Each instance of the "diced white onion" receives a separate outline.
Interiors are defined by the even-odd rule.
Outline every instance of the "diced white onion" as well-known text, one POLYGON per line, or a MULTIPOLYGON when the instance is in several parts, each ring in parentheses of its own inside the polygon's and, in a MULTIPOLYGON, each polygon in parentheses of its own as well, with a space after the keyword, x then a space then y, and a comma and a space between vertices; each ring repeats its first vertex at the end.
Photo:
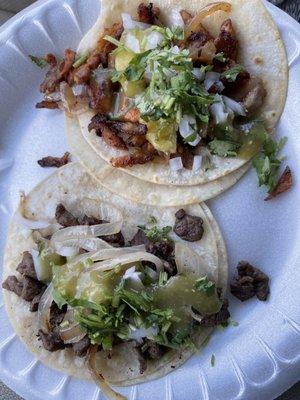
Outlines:
POLYGON ((147 337, 147 338, 151 339, 152 338, 158 334, 158 328, 156 327, 151 327, 147 328, 141 328, 131 329, 131 331, 129 333, 128 338, 131 339, 138 341, 136 342, 141 342, 143 338, 147 337))
POLYGON ((136 271, 134 266, 126 270, 125 274, 123 275, 122 279, 130 282, 126 282, 128 283, 130 288, 136 290, 141 290, 145 287, 144 286, 142 282, 142 278, 143 274, 140 272, 138 272, 136 271))
POLYGON ((149 50, 157 48, 158 45, 164 40, 164 36, 160 33, 156 31, 152 31, 148 36, 146 45, 145 50, 149 50))
POLYGON ((179 10, 172 9, 170 13, 169 12, 166 18, 167 18, 167 25, 171 27, 179 27, 184 28, 185 26, 185 24, 179 11, 179 10))
POLYGON ((172 171, 175 172, 179 171, 183 169, 183 165, 181 157, 176 157, 169 160, 169 164, 172 171))
POLYGON ((177 45, 172 47, 171 46, 170 51, 174 54, 180 54, 180 50, 181 51, 177 45))
POLYGON ((195 132, 196 122, 196 120, 194 116, 187 115, 183 115, 179 125, 179 131, 182 137, 185 138, 189 136, 195 132), (194 127, 192 126, 193 124, 194 126, 194 127))
POLYGON ((126 13, 121 13, 123 24, 124 29, 128 29, 129 30, 137 28, 144 30, 150 27, 151 27, 151 25, 141 22, 133 20, 130 14, 126 13))
POLYGON ((205 72, 199 68, 193 68, 192 73, 198 80, 203 81, 205 77, 205 72))
POLYGON ((129 32, 128 32, 125 37, 125 43, 126 47, 133 51, 135 53, 140 53, 140 45, 139 41, 136 37, 136 36, 129 32))
POLYGON ((152 76, 152 71, 150 69, 149 65, 148 65, 145 70, 145 78, 149 81, 151 80, 152 76))
POLYGON ((224 102, 227 107, 232 110, 235 114, 243 116, 246 116, 246 113, 244 108, 241 103, 234 101, 236 100, 231 99, 226 96, 222 96, 224 102))
POLYGON ((228 113, 226 112, 225 111, 225 107, 223 102, 222 100, 212 104, 210 107, 210 111, 212 115, 214 118, 216 124, 220 124, 225 123, 228 117, 228 113))
POLYGON ((207 72, 205 75, 204 86, 206 90, 209 90, 211 87, 212 86, 218 82, 219 82, 220 78, 220 74, 215 72, 207 72))
POLYGON ((86 89, 85 85, 76 85, 72 86, 72 89, 75 96, 80 96, 84 94, 85 94, 86 90, 86 89))
POLYGON ((193 161, 193 168, 192 166, 193 171, 197 171, 201 169, 202 163, 202 156, 200 155, 195 155, 193 161))

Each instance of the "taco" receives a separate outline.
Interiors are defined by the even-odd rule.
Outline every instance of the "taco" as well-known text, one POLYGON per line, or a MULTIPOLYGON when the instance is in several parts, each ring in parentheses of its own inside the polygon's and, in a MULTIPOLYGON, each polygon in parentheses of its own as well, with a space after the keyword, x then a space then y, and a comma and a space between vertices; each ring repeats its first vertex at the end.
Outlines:
POLYGON ((281 115, 286 100, 288 71, 285 50, 279 33, 261 0, 235 0, 211 3, 207 0, 183 3, 176 0, 142 4, 137 1, 104 1, 101 7, 101 14, 95 25, 80 43, 77 53, 67 50, 63 61, 59 65, 53 56, 48 55, 46 59, 51 65, 41 89, 46 99, 38 107, 61 107, 70 112, 77 113, 83 136, 100 157, 108 164, 141 180, 163 185, 186 186, 201 185, 223 177, 239 169, 260 152, 260 157, 255 158, 255 166, 259 175, 259 183, 267 186, 270 191, 275 187, 280 164, 277 154, 281 147, 269 136, 281 115), (268 156, 273 167, 265 171, 263 162, 268 156))
POLYGON ((99 186, 95 181, 79 164, 71 163, 50 176, 27 195, 22 197, 19 208, 11 221, 4 261, 4 296, 7 312, 14 329, 31 352, 44 363, 67 374, 87 379, 92 377, 108 397, 122 399, 108 385, 127 386, 163 376, 186 361, 210 335, 214 326, 226 322, 229 316, 225 299, 227 279, 227 255, 222 236, 216 222, 205 204, 188 206, 183 209, 144 206, 124 199, 99 186))

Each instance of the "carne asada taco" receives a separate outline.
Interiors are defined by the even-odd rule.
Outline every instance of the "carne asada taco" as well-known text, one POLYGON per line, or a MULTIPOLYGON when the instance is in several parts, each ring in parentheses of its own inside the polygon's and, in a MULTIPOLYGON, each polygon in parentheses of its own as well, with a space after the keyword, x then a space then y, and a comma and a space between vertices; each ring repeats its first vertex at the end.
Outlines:
POLYGON ((24 195, 11 223, 4 262, 4 298, 9 317, 17 333, 26 345, 42 362, 65 373, 82 378, 93 377, 108 397, 119 398, 106 382, 121 386, 134 384, 162 376, 183 363, 197 350, 212 331, 213 326, 227 321, 229 315, 225 298, 227 278, 227 260, 225 246, 217 224, 205 204, 188 206, 183 209, 172 207, 164 209, 136 204, 111 193, 99 186, 91 176, 76 163, 71 163, 50 176, 25 197, 24 195))
POLYGON ((67 138, 72 154, 76 156, 81 163, 103 186, 109 190, 135 202, 143 204, 163 207, 174 206, 180 206, 202 202, 219 195, 235 184, 247 171, 251 165, 249 162, 237 170, 219 179, 199 185, 187 186, 163 185, 159 185, 141 180, 122 171, 116 169, 105 162, 88 143, 84 138, 80 129, 77 119, 66 116, 65 123, 67 138))
POLYGON ((46 99, 38 107, 61 107, 70 112, 77 113, 84 138, 108 164, 140 179, 158 184, 181 186, 199 185, 223 177, 240 168, 261 151, 261 157, 256 157, 255 165, 260 179, 259 183, 267 185, 270 191, 274 188, 281 160, 276 158, 279 147, 269 136, 281 115, 286 99, 288 74, 285 50, 279 33, 261 0, 234 0, 211 3, 207 0, 188 2, 173 0, 145 4, 138 1, 113 1, 103 0, 101 4, 101 14, 96 24, 84 38, 79 46, 77 53, 67 50, 63 61, 59 65, 52 55, 47 55, 46 60, 51 66, 40 88, 46 99), (272 168, 263 171, 263 161, 269 156, 270 142, 272 142, 272 168))

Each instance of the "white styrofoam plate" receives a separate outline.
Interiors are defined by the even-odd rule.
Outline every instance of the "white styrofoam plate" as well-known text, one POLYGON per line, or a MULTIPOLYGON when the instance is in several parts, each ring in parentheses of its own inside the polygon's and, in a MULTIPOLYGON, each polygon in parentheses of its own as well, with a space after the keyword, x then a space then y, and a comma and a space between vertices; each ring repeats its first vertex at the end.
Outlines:
MULTIPOLYGON (((246 259, 258 266, 271 277, 271 297, 265 304, 254 299, 242 304, 233 297, 229 298, 233 318, 239 322, 239 327, 229 327, 223 332, 216 332, 208 345, 178 370, 161 379, 134 387, 119 390, 132 400, 201 400, 236 400, 272 400, 296 382, 300 376, 300 247, 300 200, 298 182, 300 167, 300 26, 289 16, 273 6, 267 5, 280 29, 287 49, 290 71, 290 80, 287 104, 278 129, 280 135, 287 135, 289 139, 285 152, 296 177, 293 190, 270 202, 263 202, 264 193, 256 187, 256 177, 252 170, 232 190, 208 203, 222 228, 228 248, 231 278, 238 260, 246 259), (215 366, 211 367, 210 360, 212 353, 216 358, 215 366)), ((0 29, 0 253, 2 257, 9 219, 18 201, 19 189, 28 191, 51 171, 40 168, 35 161, 46 155, 61 155, 67 148, 63 126, 63 117, 60 112, 34 109, 34 105, 39 99, 38 87, 44 73, 36 68, 28 59, 27 54, 62 53, 65 47, 76 48, 81 37, 95 21, 99 11, 99 0, 43 0, 36 3, 14 18, 0 29)), ((0 296, 0 379, 27 400, 99 400, 104 398, 94 384, 65 376, 41 364, 24 347, 11 328, 0 296)))

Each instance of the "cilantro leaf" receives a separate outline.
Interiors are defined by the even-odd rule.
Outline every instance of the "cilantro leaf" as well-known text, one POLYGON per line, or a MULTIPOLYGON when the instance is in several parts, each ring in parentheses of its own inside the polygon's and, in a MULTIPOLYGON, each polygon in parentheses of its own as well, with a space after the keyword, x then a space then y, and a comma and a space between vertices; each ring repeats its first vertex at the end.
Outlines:
POLYGON ((184 143, 188 143, 187 144, 191 142, 194 142, 196 140, 197 136, 197 132, 193 132, 192 134, 188 136, 183 139, 184 143))
POLYGON ((155 226, 151 228, 146 228, 142 226, 138 227, 143 230, 148 239, 153 242, 160 241, 167 241, 169 242, 173 240, 169 237, 169 233, 172 231, 172 227, 171 226, 167 226, 160 228, 159 228, 156 226, 155 226))
POLYGON ((240 147, 240 144, 236 142, 215 139, 209 143, 209 147, 213 154, 215 154, 222 157, 236 157, 237 155, 237 151, 240 147))
POLYGON ((221 78, 225 78, 230 82, 235 82, 237 78, 237 77, 241 72, 245 70, 244 66, 239 64, 236 65, 230 69, 221 73, 221 78))
POLYGON ((197 279, 195 283, 195 286, 197 290, 202 291, 208 296, 210 297, 210 296, 214 295, 215 291, 215 283, 211 281, 208 280, 207 277, 202 277, 204 278, 197 279))
POLYGON ((147 222, 147 223, 152 225, 157 223, 157 219, 153 216, 152 215, 148 217, 147 222))
POLYGON ((33 55, 29 55, 30 60, 40 68, 42 69, 46 67, 48 64, 44 58, 45 57, 38 57, 33 55))
POLYGON ((224 53, 222 52, 218 53, 214 56, 214 59, 220 62, 225 63, 227 59, 224 55, 224 53))

